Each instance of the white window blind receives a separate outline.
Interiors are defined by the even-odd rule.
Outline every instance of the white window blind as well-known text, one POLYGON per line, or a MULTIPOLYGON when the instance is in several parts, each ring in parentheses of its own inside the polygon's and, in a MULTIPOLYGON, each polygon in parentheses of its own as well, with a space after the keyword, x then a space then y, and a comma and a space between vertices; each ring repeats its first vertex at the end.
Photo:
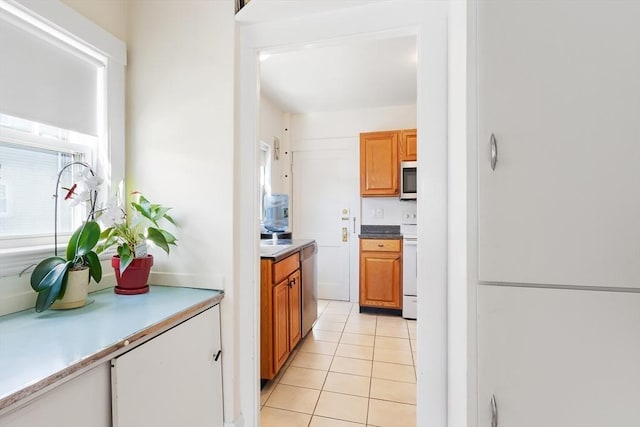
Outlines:
POLYGON ((97 114, 99 82, 98 77, 99 70, 103 65, 84 53, 60 42, 29 23, 0 11, 0 113, 6 114, 92 135, 97 135, 97 114))
MULTIPOLYGON (((76 160, 72 154, 25 146, 5 144, 0 141, 0 237, 4 238, 13 236, 50 235, 54 227, 54 203, 52 196, 55 192, 57 174, 61 167, 72 161, 76 160)), ((63 234, 70 233, 74 225, 73 220, 74 209, 64 206, 59 206, 59 232, 63 234)), ((62 178, 62 185, 68 188, 72 182, 72 172, 69 168, 62 178)))

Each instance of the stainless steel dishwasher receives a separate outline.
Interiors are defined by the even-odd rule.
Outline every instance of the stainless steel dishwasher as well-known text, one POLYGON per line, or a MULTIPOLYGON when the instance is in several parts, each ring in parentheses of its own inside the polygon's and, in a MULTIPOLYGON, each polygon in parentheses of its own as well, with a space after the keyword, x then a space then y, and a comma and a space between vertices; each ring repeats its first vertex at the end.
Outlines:
POLYGON ((302 290, 301 294, 302 304, 301 316, 302 332, 303 338, 310 331, 317 318, 318 313, 317 302, 317 279, 318 275, 317 264, 317 244, 315 242, 303 247, 301 253, 302 275, 302 290))

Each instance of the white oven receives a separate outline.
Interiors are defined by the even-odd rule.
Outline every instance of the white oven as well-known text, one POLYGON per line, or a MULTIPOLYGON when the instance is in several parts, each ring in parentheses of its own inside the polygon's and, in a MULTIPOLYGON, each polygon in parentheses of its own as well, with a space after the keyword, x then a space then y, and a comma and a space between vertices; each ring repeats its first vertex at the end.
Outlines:
POLYGON ((417 238, 410 238, 404 237, 403 240, 403 318, 416 319, 417 315, 417 238))
POLYGON ((403 305, 402 314, 404 318, 413 319, 417 319, 417 224, 416 214, 411 212, 404 212, 401 227, 401 231, 403 235, 403 262, 402 266, 403 272, 403 305))

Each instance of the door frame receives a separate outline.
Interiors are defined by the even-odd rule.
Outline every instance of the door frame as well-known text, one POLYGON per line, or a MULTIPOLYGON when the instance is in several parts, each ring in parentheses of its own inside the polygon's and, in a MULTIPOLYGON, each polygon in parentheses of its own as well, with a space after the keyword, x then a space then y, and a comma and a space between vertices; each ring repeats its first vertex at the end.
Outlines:
POLYGON ((236 62, 238 71, 235 134, 235 213, 234 282, 232 297, 244 303, 233 303, 238 308, 232 317, 238 322, 237 354, 241 355, 234 367, 235 374, 234 401, 240 400, 242 418, 236 425, 259 425, 259 280, 258 268, 257 170, 259 111, 259 51, 286 47, 290 49, 323 41, 384 34, 415 34, 418 41, 418 66, 417 121, 420 176, 418 182, 418 210, 421 220, 418 228, 420 259, 418 267, 418 279, 424 291, 418 303, 418 320, 417 414, 418 426, 448 425, 448 412, 457 409, 466 410, 466 379, 456 377, 464 390, 464 401, 460 401, 463 392, 457 388, 458 395, 449 397, 448 344, 448 275, 448 148, 447 144, 448 82, 448 19, 449 3, 445 1, 418 2, 407 0, 397 0, 349 8, 288 21, 255 24, 239 27, 236 62))

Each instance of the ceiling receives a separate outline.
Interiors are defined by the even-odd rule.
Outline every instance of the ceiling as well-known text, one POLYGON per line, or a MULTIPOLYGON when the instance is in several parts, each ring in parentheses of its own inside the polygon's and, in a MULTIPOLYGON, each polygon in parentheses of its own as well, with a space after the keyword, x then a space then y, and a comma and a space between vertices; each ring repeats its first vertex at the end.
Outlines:
MULTIPOLYGON (((416 103, 417 80, 416 73, 416 36, 400 36, 396 37, 364 35, 360 38, 354 38, 329 44, 304 47, 294 51, 263 52, 261 56, 260 69, 261 93, 268 98, 284 112, 297 113, 322 112, 401 105, 411 105, 416 103)), ((297 19, 305 16, 329 13, 341 9, 359 7, 389 0, 307 0, 303 1, 271 0, 251 0, 235 17, 240 24, 250 24, 297 19)))
POLYGON ((416 104, 416 36, 404 36, 399 37, 378 39, 364 38, 356 40, 352 39, 339 44, 307 48, 285 53, 261 54, 260 67, 261 92, 284 112, 297 113, 322 112, 401 105, 416 104))

